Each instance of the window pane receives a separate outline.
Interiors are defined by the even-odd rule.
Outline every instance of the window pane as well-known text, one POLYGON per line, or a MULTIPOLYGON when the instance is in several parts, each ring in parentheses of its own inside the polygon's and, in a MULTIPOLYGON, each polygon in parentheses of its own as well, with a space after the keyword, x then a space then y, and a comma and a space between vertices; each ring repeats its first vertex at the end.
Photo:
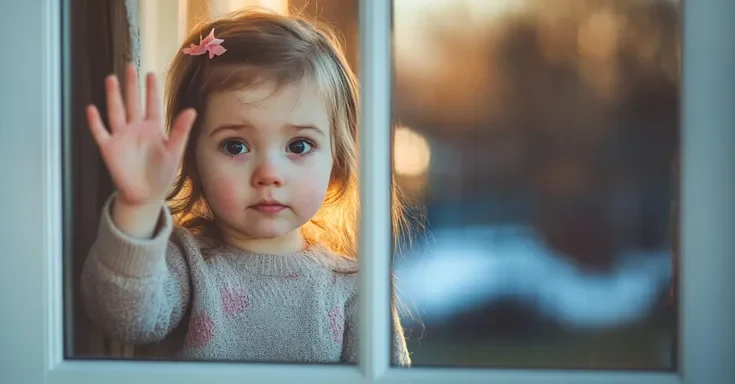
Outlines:
MULTIPOLYGON (((349 161, 355 154, 353 113, 356 109, 358 87, 349 82, 357 61, 357 1, 253 0, 164 0, 132 2, 101 2, 94 0, 70 0, 66 29, 65 87, 71 96, 64 107, 71 123, 65 128, 65 162, 66 358, 114 358, 267 361, 295 363, 356 363, 357 277, 356 271, 357 169, 349 161), (84 108, 91 103, 97 106, 112 135, 106 144, 136 127, 114 127, 108 113, 104 79, 110 72, 119 75, 124 95, 130 88, 122 81, 127 61, 135 62, 140 72, 158 75, 159 109, 165 104, 176 111, 193 106, 199 113, 180 164, 177 160, 170 163, 170 180, 178 167, 185 180, 167 201, 168 213, 159 202, 144 221, 152 227, 139 232, 116 210, 126 202, 140 213, 144 204, 132 204, 131 197, 160 181, 167 189, 164 161, 170 153, 164 151, 151 155, 145 146, 136 153, 123 151, 123 143, 107 152, 91 136, 84 108), (212 29, 226 51, 187 56, 181 50, 183 42, 199 43, 212 29), (251 6, 266 8, 281 16, 288 13, 330 28, 338 37, 329 37, 306 24, 272 15, 228 14, 251 6), (226 20, 205 28, 201 23, 224 16, 226 20), (334 96, 335 109, 325 101, 334 96), (162 97, 165 91, 175 90, 169 98, 162 97), (343 168, 333 166, 335 157, 343 168)), ((153 133, 165 123, 150 120, 133 142, 166 143, 153 133)), ((145 79, 139 76, 140 105, 147 105, 145 79)), ((160 111, 161 120, 174 120, 160 111)))
POLYGON ((406 197, 413 239, 400 238, 393 266, 413 365, 622 369, 675 369, 676 308, 670 293, 673 283, 672 255, 676 249, 676 202, 679 90, 679 9, 676 1, 642 1, 446 0, 442 1, 394 0, 394 174, 406 197))

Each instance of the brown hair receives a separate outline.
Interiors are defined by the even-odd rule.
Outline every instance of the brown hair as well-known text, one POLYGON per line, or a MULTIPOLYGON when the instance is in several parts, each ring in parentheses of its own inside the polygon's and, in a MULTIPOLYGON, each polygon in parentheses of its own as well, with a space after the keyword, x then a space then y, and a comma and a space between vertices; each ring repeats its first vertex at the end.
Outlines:
MULTIPOLYGON (((330 118, 330 132, 334 162, 326 199, 320 211, 302 228, 307 241, 324 245, 339 255, 353 259, 357 257, 359 205, 357 147, 359 85, 342 52, 340 41, 335 33, 325 26, 300 16, 284 15, 256 8, 247 8, 205 23, 201 23, 192 30, 181 48, 196 44, 214 28, 216 37, 225 40, 222 44, 228 52, 210 59, 206 55, 196 56, 176 54, 166 75, 166 126, 170 127, 175 117, 185 108, 195 108, 198 112, 184 156, 180 172, 167 199, 171 210, 181 225, 195 232, 214 237, 219 233, 214 223, 214 215, 206 201, 196 167, 195 144, 201 130, 207 103, 213 92, 237 90, 265 81, 274 81, 278 88, 290 83, 308 80, 316 84, 324 98, 330 118)), ((392 210, 394 235, 400 235, 407 226, 399 193, 394 185, 392 210)))

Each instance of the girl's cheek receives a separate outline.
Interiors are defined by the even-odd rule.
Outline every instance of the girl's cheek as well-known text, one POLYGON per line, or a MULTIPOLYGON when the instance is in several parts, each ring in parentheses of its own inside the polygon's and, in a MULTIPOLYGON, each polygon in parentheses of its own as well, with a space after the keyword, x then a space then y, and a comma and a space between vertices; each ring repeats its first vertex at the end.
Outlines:
POLYGON ((237 209, 237 193, 236 184, 233 180, 213 179, 209 189, 210 193, 208 196, 209 204, 216 208, 222 212, 230 212, 237 209))
MULTIPOLYGON (((313 177, 317 175, 311 174, 310 177, 301 180, 298 184, 298 189, 297 191, 300 204, 305 213, 308 212, 312 215, 316 214, 323 204, 325 199, 329 181, 329 177, 313 177)), ((308 175, 308 172, 303 174, 308 175)))
POLYGON ((305 190, 302 194, 301 199, 306 209, 314 215, 319 210, 324 201, 325 194, 320 191, 313 189, 305 190))

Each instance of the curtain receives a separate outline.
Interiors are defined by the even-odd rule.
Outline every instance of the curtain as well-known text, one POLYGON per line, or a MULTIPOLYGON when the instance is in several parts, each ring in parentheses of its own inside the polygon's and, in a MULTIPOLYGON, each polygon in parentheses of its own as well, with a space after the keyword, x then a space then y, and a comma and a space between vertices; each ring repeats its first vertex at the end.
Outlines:
POLYGON ((102 111, 106 110, 104 83, 106 75, 114 73, 122 76, 126 62, 135 62, 139 67, 139 35, 137 27, 137 0, 68 0, 64 28, 67 35, 64 48, 64 111, 65 117, 64 136, 64 190, 65 288, 67 356, 88 357, 108 356, 119 357, 132 356, 132 349, 105 337, 98 328, 93 325, 81 305, 79 277, 88 251, 95 238, 101 207, 114 188, 89 130, 85 115, 86 104, 94 104, 102 111))

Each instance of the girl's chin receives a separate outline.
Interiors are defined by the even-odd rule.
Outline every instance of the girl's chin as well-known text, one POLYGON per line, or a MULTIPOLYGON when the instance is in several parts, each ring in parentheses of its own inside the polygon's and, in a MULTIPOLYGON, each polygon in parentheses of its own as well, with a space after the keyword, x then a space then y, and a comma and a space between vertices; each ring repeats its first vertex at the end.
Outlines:
POLYGON ((297 230, 300 226, 296 225, 285 220, 262 220, 254 219, 247 223, 225 224, 220 223, 220 227, 224 233, 230 237, 247 241, 262 239, 274 239, 281 238, 285 241, 291 240, 293 234, 295 239, 301 234, 297 230))

